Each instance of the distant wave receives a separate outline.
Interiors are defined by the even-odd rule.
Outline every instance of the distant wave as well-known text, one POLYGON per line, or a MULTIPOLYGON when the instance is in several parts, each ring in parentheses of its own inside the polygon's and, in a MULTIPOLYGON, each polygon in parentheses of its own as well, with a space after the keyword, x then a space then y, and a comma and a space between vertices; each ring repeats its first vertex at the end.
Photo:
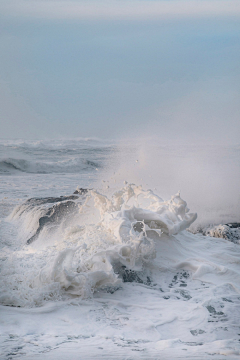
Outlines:
POLYGON ((34 173, 39 174, 58 173, 62 173, 66 172, 71 173, 77 173, 88 170, 93 170, 97 169, 102 166, 96 162, 88 160, 84 160, 79 158, 65 159, 62 161, 51 162, 31 161, 24 159, 7 158, 0 160, 0 174, 10 174, 15 172, 34 173))
POLYGON ((17 149, 46 150, 58 150, 65 149, 63 150, 72 149, 77 149, 88 146, 104 147, 112 145, 112 141, 103 140, 98 138, 75 138, 73 139, 69 139, 47 140, 24 140, 20 139, 12 140, 8 140, 0 139, 0 147, 5 148, 17 149))

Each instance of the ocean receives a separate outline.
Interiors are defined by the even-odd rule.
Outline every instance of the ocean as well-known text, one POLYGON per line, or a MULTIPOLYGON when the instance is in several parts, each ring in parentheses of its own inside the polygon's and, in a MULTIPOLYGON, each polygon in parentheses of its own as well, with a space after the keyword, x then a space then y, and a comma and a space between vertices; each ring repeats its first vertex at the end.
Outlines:
POLYGON ((240 236, 239 227, 240 193, 239 189, 240 169, 240 147, 236 145, 190 144, 168 143, 158 139, 132 139, 117 141, 78 138, 53 140, 0 140, 0 327, 1 359, 158 359, 238 359, 240 354, 240 236))

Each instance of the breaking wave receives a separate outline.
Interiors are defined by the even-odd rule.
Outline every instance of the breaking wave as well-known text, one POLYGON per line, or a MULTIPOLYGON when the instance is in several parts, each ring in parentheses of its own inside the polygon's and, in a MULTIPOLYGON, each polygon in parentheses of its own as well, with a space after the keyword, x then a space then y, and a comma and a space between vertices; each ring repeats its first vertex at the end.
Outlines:
POLYGON ((126 277, 141 278, 142 283, 147 278, 148 268, 152 263, 156 255, 156 244, 160 241, 162 236, 171 236, 187 228, 198 216, 194 213, 189 213, 186 202, 177 194, 168 201, 164 201, 150 190, 144 191, 142 187, 131 184, 120 189, 111 196, 104 195, 95 190, 87 191, 78 190, 76 196, 63 197, 59 198, 30 199, 21 205, 15 208, 9 219, 17 222, 20 227, 18 248, 12 255, 6 254, 2 274, 0 303, 15 306, 38 306, 49 300, 58 300, 76 296, 84 298, 89 297, 98 289, 119 287, 126 277), (27 245, 27 239, 34 234, 34 240, 27 245))

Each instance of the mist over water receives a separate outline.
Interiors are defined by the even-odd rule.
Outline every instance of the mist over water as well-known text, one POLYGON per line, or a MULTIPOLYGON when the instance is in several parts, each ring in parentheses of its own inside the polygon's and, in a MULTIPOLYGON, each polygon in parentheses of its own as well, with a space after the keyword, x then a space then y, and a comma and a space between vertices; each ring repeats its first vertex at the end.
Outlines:
MULTIPOLYGON (((154 189, 159 195, 165 199, 169 198, 173 194, 179 191, 183 197, 188 203, 190 208, 198 213, 198 222, 208 222, 219 223, 239 220, 240 204, 240 191, 239 187, 240 169, 240 151, 239 146, 235 145, 222 146, 218 145, 182 143, 180 144, 172 143, 168 145, 162 145, 161 142, 154 139, 140 139, 130 142, 123 142, 121 149, 116 155, 114 180, 121 182, 125 180, 131 183, 142 184, 144 188, 154 189)), ((104 179, 112 178, 110 174, 104 175, 104 179)))
MULTIPOLYGON (((54 174, 65 174, 64 177, 73 175, 71 180, 66 177, 65 186, 73 191, 77 186, 91 186, 92 178, 95 187, 107 193, 111 193, 125 182, 142 185, 144 189, 151 189, 164 199, 168 199, 172 195, 180 191, 183 198, 187 200, 190 208, 198 213, 198 222, 209 223, 224 223, 232 221, 239 221, 240 205, 240 191, 239 187, 240 169, 240 145, 220 145, 205 143, 184 143, 162 140, 155 137, 141 137, 124 140, 78 139, 25 141, 21 140, 2 140, 0 144, 1 157, 0 164, 0 175, 9 175, 22 176, 30 174, 37 175, 45 174, 50 177, 54 174)), ((64 178, 60 176, 56 180, 64 183, 64 178)), ((60 195, 66 195, 63 191, 60 195)), ((50 190, 47 195, 51 196, 50 190)))

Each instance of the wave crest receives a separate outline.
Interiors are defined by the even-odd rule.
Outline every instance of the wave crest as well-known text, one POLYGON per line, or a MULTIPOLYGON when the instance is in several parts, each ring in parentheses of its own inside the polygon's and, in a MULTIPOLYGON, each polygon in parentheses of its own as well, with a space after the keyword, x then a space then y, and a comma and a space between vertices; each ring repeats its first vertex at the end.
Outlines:
MULTIPOLYGON (((5 294, 0 300, 3 303, 24 306, 33 306, 40 305, 52 296, 54 300, 74 296, 89 297, 95 290, 107 287, 115 287, 120 285, 124 276, 124 271, 142 271, 147 269, 156 256, 156 243, 161 240, 162 232, 165 236, 176 234, 186 228, 195 220, 197 215, 189 213, 186 202, 177 194, 168 201, 164 201, 150 190, 144 191, 141 186, 130 184, 119 190, 109 197, 95 190, 89 191, 87 195, 72 200, 78 207, 78 211, 71 217, 71 222, 64 225, 64 220, 52 233, 52 223, 42 231, 37 240, 30 245, 24 245, 13 255, 15 268, 11 267, 12 261, 5 260, 3 274, 8 276, 7 289, 2 282, 1 287, 5 294)), ((18 221, 25 230, 25 234, 31 232, 31 227, 35 229, 38 220, 43 212, 44 202, 36 201, 36 206, 26 206, 27 202, 13 212, 12 218, 18 221)))
POLYGON ((39 174, 62 173, 66 172, 71 173, 77 173, 83 171, 94 169, 101 167, 98 163, 90 160, 82 159, 76 157, 71 159, 65 159, 61 161, 43 162, 45 161, 32 161, 24 159, 19 159, 13 158, 3 159, 0 163, 0 173, 11 174, 15 172, 32 173, 39 174))

